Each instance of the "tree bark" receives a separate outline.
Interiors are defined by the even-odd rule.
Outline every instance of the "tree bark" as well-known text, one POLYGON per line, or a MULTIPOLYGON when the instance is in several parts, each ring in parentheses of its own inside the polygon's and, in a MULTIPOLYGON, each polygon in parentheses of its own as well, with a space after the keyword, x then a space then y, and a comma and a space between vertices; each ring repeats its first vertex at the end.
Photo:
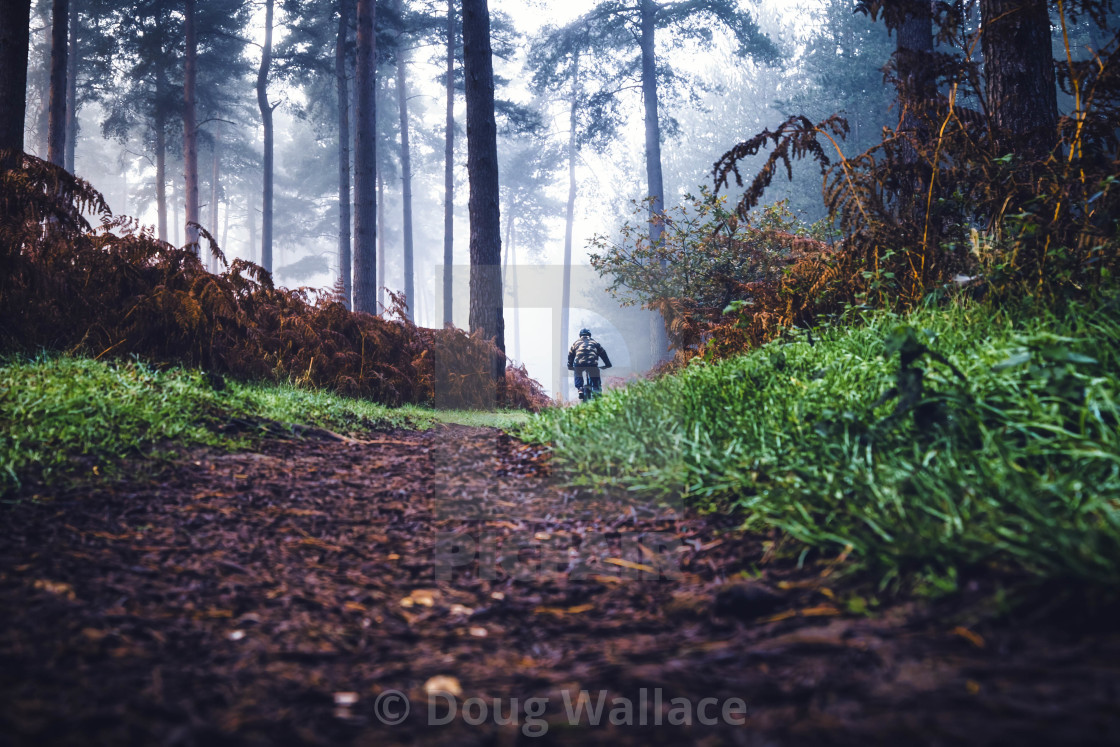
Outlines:
POLYGON ((184 167, 186 244, 194 245, 195 251, 199 252, 197 228, 193 225, 199 222, 199 196, 197 150, 196 99, 197 61, 197 45, 195 23, 195 0, 185 0, 185 15, 184 20, 186 49, 185 54, 184 83, 184 167))
MULTIPOLYGON (((230 218, 230 205, 228 195, 224 203, 223 224, 221 242, 222 250, 228 252, 228 242, 230 218)), ((227 257, 232 256, 227 253, 227 257)))
MULTIPOLYGON (((377 239, 378 250, 377 257, 377 275, 380 280, 377 289, 377 301, 379 313, 385 308, 385 288, 387 284, 387 276, 385 264, 387 254, 385 240, 385 231, 378 232, 377 239)), ((379 226, 384 226, 385 187, 383 170, 379 162, 377 169, 377 221, 379 226)), ((380 153, 384 153, 383 149, 380 153)))
MULTIPOLYGON (((656 76, 655 35, 657 7, 654 0, 640 0, 641 16, 640 44, 642 61, 642 84, 644 108, 646 170, 649 196, 650 242, 655 245, 660 242, 663 230, 664 196, 660 143, 660 131, 658 113, 659 106, 656 76)), ((652 362, 656 364, 668 355, 668 341, 664 320, 659 313, 650 322, 652 362)))
POLYGON ((247 210, 248 246, 247 256, 251 261, 255 261, 255 251, 258 246, 256 232, 256 217, 251 205, 254 201, 251 197, 247 202, 247 210))
POLYGON ((500 269, 501 249, 498 166, 494 106, 494 88, 489 16, 487 0, 463 0, 463 25, 464 65, 466 88, 471 272, 469 328, 472 333, 480 331, 484 338, 494 340, 502 354, 493 359, 491 373, 500 390, 505 375, 504 354, 505 348, 503 306, 500 269))
POLYGON ((166 134, 167 124, 162 102, 163 91, 166 87, 166 82, 161 72, 156 78, 156 107, 154 111, 156 175, 157 228, 159 241, 169 241, 167 215, 167 180, 166 159, 167 151, 166 134))
POLYGON ((67 65, 66 124, 66 141, 64 157, 64 168, 72 174, 75 170, 75 156, 78 131, 77 122, 77 110, 78 106, 76 81, 78 68, 79 32, 78 2, 71 2, 69 17, 69 33, 67 65))
POLYGON ((453 324, 454 208, 454 95, 455 23, 454 0, 447 0, 447 52, 445 86, 446 90, 444 187, 445 191, 444 205, 443 300, 443 324, 453 324))
POLYGON ((0 24, 0 70, 5 71, 0 77, 0 172, 20 167, 24 147, 24 133, 26 110, 27 71, 29 47, 30 0, 0 0, 0 16, 6 20, 0 24))
POLYGON ((376 9, 374 0, 357 0, 357 31, 356 82, 357 92, 354 190, 355 196, 354 297, 354 310, 377 314, 376 230, 375 217, 376 205, 375 182, 376 160, 376 108, 374 91, 376 39, 374 35, 376 9))
MULTIPOLYGON (((216 132, 212 144, 212 163, 210 191, 210 214, 208 230, 215 239, 218 235, 219 217, 219 188, 220 170, 219 141, 216 132)), ((209 258, 210 271, 216 273, 220 270, 217 255, 212 252, 209 258)))
MULTIPOLYGON (((404 290, 407 306, 406 316, 411 321, 414 317, 415 294, 414 287, 414 257, 413 234, 411 157, 410 151, 406 75, 406 60, 403 36, 398 35, 396 78, 400 132, 402 195, 402 226, 404 278, 404 290)), ((397 5, 398 12, 403 15, 403 3, 398 0, 397 5)))
MULTIPOLYGON (((926 133, 922 125, 921 111, 928 108, 936 94, 932 62, 933 45, 932 22, 928 0, 910 0, 904 20, 896 30, 896 46, 895 61, 897 77, 897 96, 900 114, 898 132, 910 138, 910 143, 924 141, 926 133)), ((903 156, 909 164, 917 161, 917 150, 908 143, 903 156)))
POLYGON ((266 7, 264 44, 256 84, 257 101, 263 124, 263 159, 261 250, 261 265, 271 273, 273 266, 273 202, 274 142, 273 105, 269 103, 267 88, 272 55, 272 31, 274 11, 274 0, 267 0, 266 7))
POLYGON ((656 7, 654 0, 641 0, 641 34, 640 41, 642 64, 642 86, 644 106, 645 149, 650 221, 650 240, 655 243, 659 240, 662 232, 661 216, 664 210, 664 194, 660 145, 659 108, 656 75, 655 41, 656 7))
POLYGON ((173 244, 178 247, 182 247, 183 243, 182 224, 180 221, 180 209, 179 192, 176 181, 172 180, 169 201, 172 206, 172 213, 173 217, 172 222, 173 232, 173 244))
POLYGON ((1042 158, 1056 145, 1058 115, 1054 65, 1052 57, 1050 17, 1046 0, 981 0, 982 26, 981 35, 987 103, 994 127, 997 146, 1004 152, 1011 152, 1026 158, 1042 158))
POLYGON ((505 271, 503 275, 503 284, 510 288, 510 297, 513 309, 513 359, 520 361, 520 345, 519 302, 517 276, 518 270, 515 251, 515 207, 511 198, 508 208, 505 248, 505 271))
MULTIPOLYGON (((568 166, 569 185, 566 213, 560 323, 560 345, 567 345, 569 336, 573 237, 574 229, 574 215, 577 192, 576 172, 577 144, 577 117, 579 97, 579 59, 578 54, 573 62, 572 85, 569 119, 568 166)), ((562 386, 561 391, 566 392, 567 388, 562 386)))
POLYGON ((65 167, 66 129, 66 105, 69 34, 69 0, 52 0, 52 42, 51 46, 49 100, 47 161, 59 166, 65 167))
POLYGON ((347 308, 351 308, 352 298, 351 260, 350 161, 349 93, 346 45, 350 20, 350 0, 339 0, 339 19, 335 55, 335 69, 338 103, 338 147, 339 169, 338 173, 339 233, 338 244, 339 270, 343 287, 343 301, 347 308))

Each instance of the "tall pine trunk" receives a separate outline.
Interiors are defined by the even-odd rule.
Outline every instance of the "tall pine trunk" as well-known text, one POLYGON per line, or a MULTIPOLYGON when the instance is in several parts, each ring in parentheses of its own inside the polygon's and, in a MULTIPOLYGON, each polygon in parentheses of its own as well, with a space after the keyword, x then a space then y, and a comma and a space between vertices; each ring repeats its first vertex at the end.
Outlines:
POLYGON ((338 248, 339 270, 343 288, 343 299, 347 308, 351 308, 352 298, 351 259, 350 158, 349 92, 346 47, 350 17, 350 0, 339 0, 339 18, 335 54, 335 69, 338 103, 338 155, 339 163, 338 180, 339 226, 338 248))
POLYGON ((166 131, 167 126, 166 117, 162 105, 161 92, 161 84, 166 85, 161 74, 156 77, 156 108, 154 114, 155 139, 156 183, 157 223, 158 239, 165 242, 169 240, 167 216, 167 173, 166 164, 167 154, 166 131))
POLYGON ((1052 57, 1050 17, 1046 0, 981 0, 982 27, 981 38, 988 109, 994 124, 996 141, 1002 152, 1037 158, 1049 152, 1057 142, 1057 125, 1058 115, 1054 65, 1052 57))
POLYGON ((515 214, 514 205, 511 199, 508 209, 505 245, 505 271, 503 275, 503 284, 510 288, 510 298, 513 310, 513 359, 520 361, 520 327, 519 318, 520 312, 517 277, 518 271, 515 249, 515 214))
POLYGON ((376 163, 376 145, 375 62, 376 40, 374 34, 376 10, 374 0, 357 0, 357 47, 355 81, 357 97, 355 132, 355 165, 354 184, 355 206, 354 289, 354 310, 377 314, 376 233, 375 217, 376 209, 375 179, 376 163))
POLYGON ((78 64, 79 39, 78 35, 79 27, 77 0, 71 1, 69 16, 69 33, 67 65, 66 124, 66 140, 64 156, 64 168, 72 174, 75 170, 75 156, 78 131, 77 124, 77 88, 76 84, 78 64))
MULTIPOLYGON (((566 346, 568 342, 570 319, 572 256, 575 205, 577 193, 576 171, 578 111, 579 91, 579 59, 578 54, 573 62, 572 85, 569 120, 568 163, 569 186, 566 213, 561 302, 560 329, 560 344, 566 346)), ((565 386, 560 391, 567 391, 565 386)))
POLYGON ((498 166, 494 106, 493 68, 487 0, 463 0, 463 26, 464 66, 466 90, 470 234, 470 330, 495 341, 502 354, 494 356, 490 372, 498 388, 497 395, 500 400, 505 371, 504 358, 505 345, 502 290, 500 273, 501 249, 498 166))
POLYGON ((20 166, 24 145, 24 130, 25 126, 27 73, 29 46, 30 0, 0 0, 0 15, 7 20, 0 24, 0 70, 5 71, 0 77, 0 172, 20 166))
POLYGON ((641 77, 644 108, 645 151, 648 193, 650 200, 650 240, 655 243, 659 240, 662 232, 661 216, 664 210, 664 196, 658 111, 659 105, 656 75, 655 40, 656 16, 656 6, 653 0, 641 0, 641 34, 640 41, 642 65, 641 77))
MULTIPOLYGON (((377 301, 379 311, 385 309, 385 288, 387 284, 387 277, 385 264, 387 255, 384 229, 378 233, 377 240, 378 247, 377 262, 377 275, 380 279, 377 290, 377 301)), ((383 170, 379 162, 377 169, 377 221, 379 226, 384 226, 385 187, 383 170)))
POLYGON ((69 0, 52 0, 52 39, 50 61, 49 107, 47 160, 58 166, 65 166, 66 128, 66 105, 69 34, 69 0))
POLYGON ((444 168, 444 243, 443 262, 444 266, 443 285, 443 324, 453 324, 454 208, 454 96, 455 24, 454 0, 447 0, 447 39, 445 89, 446 93, 444 168))
POLYGON ((223 251, 227 251, 228 243, 230 219, 230 204, 228 194, 223 206, 224 210, 223 215, 223 224, 221 240, 221 246, 223 247, 223 251))
POLYGON ((248 246, 247 257, 252 261, 257 261, 255 253, 259 245, 257 241, 256 216, 252 206, 255 199, 251 197, 247 200, 246 211, 246 215, 248 234, 248 246))
POLYGON ((178 186, 176 181, 172 178, 169 201, 172 206, 172 212, 173 244, 179 248, 183 245, 182 223, 180 221, 180 196, 178 186))
POLYGON ((910 0, 904 19, 896 30, 896 43, 895 62, 897 78, 897 96, 900 114, 898 132, 911 139, 904 144, 903 157, 909 164, 917 161, 917 152, 911 143, 924 141, 927 134, 923 125, 923 115, 933 101, 937 93, 934 79, 932 19, 930 15, 929 3, 924 0, 910 0))
MULTIPOLYGON (((651 245, 660 242, 663 229, 664 197, 658 111, 659 107, 656 77, 655 34, 657 8, 653 0, 641 0, 641 29, 640 42, 642 65, 642 85, 644 108, 646 170, 649 198, 649 233, 651 245)), ((652 362, 656 364, 667 357, 668 343, 664 320, 659 314, 650 319, 651 340, 650 345, 652 362)))
MULTIPOLYGON (((212 154, 210 193, 210 215, 208 229, 216 241, 218 235, 219 217, 220 168, 219 140, 216 132, 212 142, 211 156, 212 154)), ((209 261, 211 272, 217 273, 220 269, 217 256, 212 251, 209 261)))
POLYGON ((274 107, 269 103, 267 88, 272 55, 272 32, 274 9, 274 0, 267 0, 266 7, 264 44, 256 84, 257 101, 263 124, 263 159, 261 250, 261 265, 271 273, 273 268, 273 195, 274 151, 274 125, 273 121, 274 107))
POLYGON ((185 0, 185 14, 184 18, 185 36, 184 103, 184 168, 186 244, 194 244, 197 253, 198 232, 196 226, 200 219, 197 150, 196 100, 197 60, 197 45, 195 23, 195 0, 185 0))
MULTIPOLYGON (((402 227, 404 278, 404 292, 407 303, 407 318, 414 319, 415 298, 414 283, 414 263, 411 162, 407 97, 406 60, 403 36, 398 35, 396 78, 400 132, 402 195, 402 227)), ((397 6, 398 12, 403 16, 403 3, 398 1, 397 6)))

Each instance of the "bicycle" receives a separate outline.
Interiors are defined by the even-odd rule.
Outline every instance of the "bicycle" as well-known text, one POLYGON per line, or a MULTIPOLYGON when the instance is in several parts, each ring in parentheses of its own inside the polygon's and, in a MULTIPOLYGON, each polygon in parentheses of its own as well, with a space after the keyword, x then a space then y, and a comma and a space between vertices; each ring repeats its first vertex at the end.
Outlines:
POLYGON ((601 377, 592 377, 589 372, 589 369, 593 368, 597 371, 601 369, 597 366, 593 367, 581 367, 585 370, 577 371, 576 380, 576 387, 580 402, 586 402, 598 397, 602 396, 601 377), (598 387, 595 386, 595 382, 599 383, 598 387))

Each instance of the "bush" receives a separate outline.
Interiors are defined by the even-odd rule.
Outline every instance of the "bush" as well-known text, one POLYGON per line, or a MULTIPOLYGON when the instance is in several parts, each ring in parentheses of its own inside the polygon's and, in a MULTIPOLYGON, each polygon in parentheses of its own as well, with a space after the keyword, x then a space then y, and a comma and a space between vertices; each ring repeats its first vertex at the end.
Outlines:
MULTIPOLYGON (((352 312, 332 293, 275 288, 268 273, 253 263, 235 259, 221 275, 208 273, 193 248, 177 248, 159 241, 128 218, 112 217, 100 196, 90 185, 36 158, 24 156, 24 168, 0 174, 0 320, 0 350, 30 352, 42 349, 84 352, 98 358, 139 356, 159 367, 182 365, 247 379, 283 381, 372 399, 388 405, 437 402, 444 407, 493 407, 504 402, 489 373, 495 357, 505 358, 491 342, 453 329, 423 330, 408 322, 352 312), (82 213, 101 216, 101 227, 93 229, 82 213)), ((549 399, 514 373, 516 406, 541 407, 549 399)), ((208 247, 226 264, 218 246, 208 247)))

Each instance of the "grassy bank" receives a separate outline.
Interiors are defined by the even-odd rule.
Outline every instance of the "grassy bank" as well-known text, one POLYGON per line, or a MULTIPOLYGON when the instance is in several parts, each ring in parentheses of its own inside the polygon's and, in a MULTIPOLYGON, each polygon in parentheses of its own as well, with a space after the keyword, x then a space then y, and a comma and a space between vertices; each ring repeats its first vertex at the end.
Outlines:
POLYGON ((208 376, 194 370, 175 368, 160 372, 140 363, 108 363, 63 356, 48 356, 32 360, 10 359, 0 364, 0 494, 12 491, 24 477, 32 477, 50 482, 80 469, 111 473, 120 461, 135 456, 165 458, 184 447, 209 446, 232 449, 249 447, 255 438, 283 433, 292 425, 312 426, 346 434, 386 428, 426 428, 442 421, 509 428, 527 418, 524 414, 436 411, 416 406, 390 408, 362 400, 282 385, 247 384, 208 376))
POLYGON ((523 429, 524 437, 554 443, 557 465, 582 482, 619 485, 657 497, 677 497, 708 510, 739 510, 749 528, 777 527, 806 545, 836 554, 851 545, 853 555, 888 578, 920 569, 951 581, 967 567, 993 564, 1049 578, 1071 577, 1106 584, 1120 582, 1120 306, 1114 298, 1052 311, 1027 308, 1015 314, 970 303, 901 317, 886 313, 869 314, 859 326, 830 328, 769 345, 743 357, 712 364, 696 362, 678 375, 628 386, 586 406, 546 411, 523 429))

